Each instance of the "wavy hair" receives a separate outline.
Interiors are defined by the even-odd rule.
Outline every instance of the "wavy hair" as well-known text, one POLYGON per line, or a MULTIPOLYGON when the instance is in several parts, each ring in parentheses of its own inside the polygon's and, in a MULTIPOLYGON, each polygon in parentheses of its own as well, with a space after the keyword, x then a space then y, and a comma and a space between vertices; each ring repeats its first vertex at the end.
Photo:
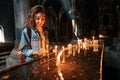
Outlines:
POLYGON ((45 10, 43 6, 41 5, 37 5, 33 7, 32 7, 29 12, 27 16, 27 26, 30 27, 34 27, 35 26, 35 22, 34 18, 35 14, 40 13, 38 12, 43 13, 45 14, 45 10))

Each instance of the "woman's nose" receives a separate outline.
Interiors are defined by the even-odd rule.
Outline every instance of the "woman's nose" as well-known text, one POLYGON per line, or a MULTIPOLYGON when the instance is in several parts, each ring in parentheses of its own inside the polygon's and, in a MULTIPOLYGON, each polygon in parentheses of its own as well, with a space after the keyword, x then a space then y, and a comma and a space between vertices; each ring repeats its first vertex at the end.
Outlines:
POLYGON ((39 23, 43 22, 41 21, 43 20, 39 19, 39 23))

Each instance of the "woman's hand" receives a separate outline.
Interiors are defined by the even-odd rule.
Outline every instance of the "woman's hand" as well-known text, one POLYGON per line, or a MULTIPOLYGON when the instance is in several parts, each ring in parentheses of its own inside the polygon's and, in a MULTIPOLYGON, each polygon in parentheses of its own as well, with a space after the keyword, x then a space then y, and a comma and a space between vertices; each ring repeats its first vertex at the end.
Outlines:
POLYGON ((45 56, 47 52, 46 50, 41 48, 38 55, 40 55, 45 56))
POLYGON ((33 55, 45 56, 47 52, 47 50, 41 48, 39 51, 33 51, 33 55))
POLYGON ((38 55, 39 53, 39 51, 33 51, 33 55, 38 55))

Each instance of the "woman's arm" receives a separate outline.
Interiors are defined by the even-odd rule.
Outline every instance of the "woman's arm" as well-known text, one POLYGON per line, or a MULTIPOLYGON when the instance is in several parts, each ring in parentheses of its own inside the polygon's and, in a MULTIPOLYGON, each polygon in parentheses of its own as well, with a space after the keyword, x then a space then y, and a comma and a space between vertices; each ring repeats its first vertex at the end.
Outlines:
POLYGON ((26 56, 32 56, 33 55, 33 51, 31 47, 30 40, 31 39, 28 39, 27 31, 26 28, 22 31, 21 38, 21 43, 20 41, 21 45, 21 49, 22 53, 26 56))

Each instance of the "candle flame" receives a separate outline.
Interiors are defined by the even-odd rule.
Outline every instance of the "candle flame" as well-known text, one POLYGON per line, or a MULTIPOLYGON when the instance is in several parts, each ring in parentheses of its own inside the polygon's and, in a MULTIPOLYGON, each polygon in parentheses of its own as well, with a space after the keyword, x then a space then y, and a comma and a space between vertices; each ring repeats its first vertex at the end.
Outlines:
POLYGON ((100 38, 104 37, 104 36, 100 34, 99 36, 100 38))
POLYGON ((95 39, 94 35, 93 37, 92 35, 93 41, 95 39))

